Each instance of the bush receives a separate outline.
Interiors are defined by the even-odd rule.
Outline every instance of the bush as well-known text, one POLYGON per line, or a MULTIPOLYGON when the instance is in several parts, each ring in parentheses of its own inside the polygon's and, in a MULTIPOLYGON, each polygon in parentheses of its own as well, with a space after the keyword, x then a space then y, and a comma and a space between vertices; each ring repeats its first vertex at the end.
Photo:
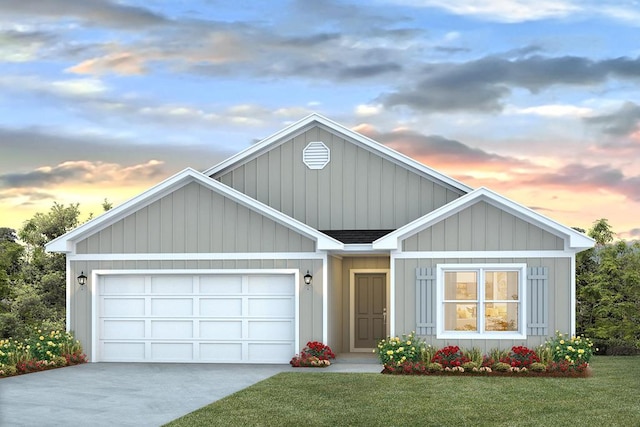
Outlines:
POLYGON ((508 363, 500 362, 496 362, 492 368, 492 369, 497 372, 509 372, 511 371, 511 367, 508 363))
POLYGON ((571 364, 580 364, 589 362, 595 349, 593 343, 590 339, 582 336, 569 338, 557 331, 554 338, 547 342, 547 346, 550 347, 553 354, 552 358, 554 362, 568 362, 571 364))
POLYGON ((41 329, 33 329, 29 337, 22 340, 8 339, 0 340, 0 370, 4 376, 34 372, 58 367, 87 362, 86 357, 82 352, 82 348, 78 340, 74 340, 72 333, 55 330, 45 332, 41 329))
POLYGON ((431 361, 433 363, 437 363, 441 364, 444 369, 449 368, 460 367, 465 363, 471 361, 463 354, 458 346, 447 346, 437 351, 431 361))
POLYGON ((310 341, 305 348, 303 348, 299 355, 294 355, 290 362, 291 366, 296 367, 326 367, 330 365, 330 359, 334 359, 335 355, 329 346, 317 341, 310 341))
POLYGON ((537 362, 535 362, 531 364, 529 369, 534 372, 544 372, 547 370, 547 366, 543 363, 537 362))
POLYGON ((537 362, 541 362, 535 351, 528 348, 524 346, 513 346, 507 357, 503 357, 500 361, 510 365, 511 367, 516 368, 528 368, 531 364, 537 362))
POLYGON ((392 365, 399 366, 405 362, 416 362, 421 360, 424 349, 424 343, 414 336, 414 331, 413 333, 400 337, 389 337, 380 341, 377 346, 376 352, 380 361, 383 365, 392 365))
POLYGON ((636 341, 635 343, 625 340, 612 338, 613 339, 600 339, 594 340, 594 346, 598 347, 594 353, 600 355, 610 355, 621 356, 636 355, 640 354, 640 341, 636 341))

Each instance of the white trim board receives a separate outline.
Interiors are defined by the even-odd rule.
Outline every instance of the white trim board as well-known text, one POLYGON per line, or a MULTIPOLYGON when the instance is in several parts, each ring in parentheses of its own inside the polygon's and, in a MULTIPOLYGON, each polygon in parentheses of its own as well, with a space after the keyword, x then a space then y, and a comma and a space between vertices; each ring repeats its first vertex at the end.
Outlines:
POLYGON ((235 253, 133 253, 111 254, 67 254, 67 259, 74 261, 132 261, 137 260, 160 261, 178 261, 201 260, 272 260, 293 259, 297 260, 314 259, 324 259, 324 253, 308 252, 278 253, 235 253))
POLYGON ((471 258, 475 259, 482 258, 571 258, 575 252, 571 251, 566 251, 551 250, 547 251, 437 251, 433 252, 429 251, 424 251, 394 252, 393 257, 397 259, 434 259, 471 258))

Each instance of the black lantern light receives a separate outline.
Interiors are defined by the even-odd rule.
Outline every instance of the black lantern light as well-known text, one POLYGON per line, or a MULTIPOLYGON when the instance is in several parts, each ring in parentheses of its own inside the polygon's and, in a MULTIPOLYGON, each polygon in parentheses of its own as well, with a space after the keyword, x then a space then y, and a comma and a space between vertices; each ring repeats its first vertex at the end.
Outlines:
POLYGON ((83 270, 80 275, 77 278, 78 283, 81 287, 82 286, 86 285, 87 281, 87 276, 85 276, 83 270))
POLYGON ((303 277, 305 285, 308 287, 310 286, 312 282, 312 278, 313 278, 308 269, 307 272, 303 277))

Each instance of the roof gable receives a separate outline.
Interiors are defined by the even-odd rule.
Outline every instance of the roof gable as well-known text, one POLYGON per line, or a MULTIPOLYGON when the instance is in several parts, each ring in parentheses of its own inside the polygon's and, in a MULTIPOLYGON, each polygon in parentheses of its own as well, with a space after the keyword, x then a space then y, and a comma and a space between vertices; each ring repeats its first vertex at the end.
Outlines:
POLYGON ((168 194, 192 182, 196 182, 233 200, 238 203, 267 217, 282 225, 316 241, 318 249, 342 249, 342 243, 274 209, 255 200, 190 168, 187 168, 119 206, 53 240, 46 245, 47 252, 73 252, 75 243, 119 221, 123 218, 147 206, 168 194))
POLYGON ((377 154, 386 159, 424 177, 427 177, 440 183, 461 195, 470 192, 472 188, 417 161, 369 138, 359 133, 345 127, 321 115, 314 113, 260 141, 226 160, 204 171, 203 174, 215 178, 234 168, 255 158, 275 147, 315 126, 319 126, 327 131, 341 136, 359 146, 377 154))
POLYGON ((422 231, 445 219, 481 202, 485 202, 507 212, 556 236, 563 238, 565 242, 565 249, 577 252, 594 246, 595 241, 587 236, 569 227, 565 226, 513 201, 506 198, 486 188, 482 187, 441 207, 390 233, 373 242, 373 249, 395 250, 400 248, 401 241, 422 231))

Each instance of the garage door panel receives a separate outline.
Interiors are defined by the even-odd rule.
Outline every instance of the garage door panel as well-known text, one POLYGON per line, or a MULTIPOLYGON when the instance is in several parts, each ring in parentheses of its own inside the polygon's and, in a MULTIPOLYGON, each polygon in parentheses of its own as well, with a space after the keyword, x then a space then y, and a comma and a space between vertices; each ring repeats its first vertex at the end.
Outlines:
POLYGON ((236 339, 242 336, 242 321, 238 320, 239 321, 200 321, 199 330, 201 339, 220 340, 236 339))
POLYGON ((113 320, 105 319, 102 324, 102 337, 106 339, 145 339, 145 320, 113 320))
POLYGON ((145 298, 118 298, 114 297, 112 298, 104 298, 102 306, 102 312, 104 316, 145 316, 145 298))
POLYGON ((218 276, 204 276, 200 277, 200 293, 205 294, 240 294, 242 291, 242 276, 224 275, 218 276))
POLYGON ((200 316, 207 317, 242 317, 242 298, 204 298, 200 297, 200 316))
POLYGON ((98 285, 97 353, 99 361, 258 363, 287 363, 295 352, 295 287, 294 276, 290 274, 255 275, 249 274, 172 274, 154 274, 101 276, 98 285))
POLYGON ((294 347, 292 343, 248 343, 248 361, 253 362, 261 361, 268 362, 279 362, 283 360, 288 360, 291 358, 295 351, 294 347))
POLYGON ((193 278, 190 276, 156 276, 151 278, 151 293, 170 294, 188 294, 193 293, 193 278))
POLYGON ((112 361, 145 361, 145 342, 121 342, 116 341, 103 343, 101 355, 103 360, 112 361))
POLYGON ((241 343, 201 343, 199 346, 200 351, 199 355, 201 361, 218 362, 241 362, 243 351, 241 343))
POLYGON ((270 339, 277 339, 280 337, 293 336, 294 326, 292 321, 270 321, 248 320, 248 338, 251 339, 261 340, 270 339))
POLYGON ((184 316, 189 316, 193 315, 193 298, 151 298, 151 315, 156 316, 169 316, 173 317, 184 316))
POLYGON ((249 294, 290 295, 293 293, 293 285, 290 279, 285 276, 262 276, 258 275, 248 277, 249 294))
POLYGON ((248 315, 251 317, 288 317, 293 316, 292 298, 272 298, 250 297, 248 301, 248 315))
POLYGON ((151 359, 154 361, 193 361, 193 343, 157 343, 151 342, 151 359))
POLYGON ((194 338, 193 333, 193 321, 175 321, 155 320, 151 320, 151 338, 181 339, 194 338))
POLYGON ((110 277, 106 276, 101 282, 100 289, 100 295, 119 294, 141 294, 145 292, 145 278, 142 276, 110 277))

